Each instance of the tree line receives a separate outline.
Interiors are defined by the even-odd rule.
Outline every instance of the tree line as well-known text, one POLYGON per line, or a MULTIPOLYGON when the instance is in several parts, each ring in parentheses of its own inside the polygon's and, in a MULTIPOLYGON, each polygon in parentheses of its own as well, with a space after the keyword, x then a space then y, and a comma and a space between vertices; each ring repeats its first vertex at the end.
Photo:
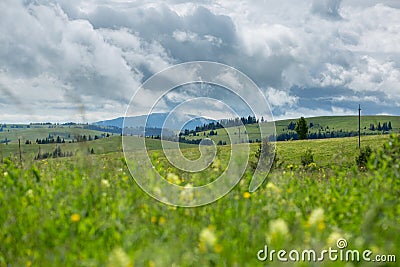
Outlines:
MULTIPOLYGON (((72 140, 69 140, 68 143, 84 142, 89 141, 97 140, 101 138, 107 137, 111 137, 109 133, 100 135, 97 135, 91 136, 93 135, 88 135, 88 136, 84 134, 82 135, 75 135, 72 140)), ((45 138, 41 139, 36 139, 35 143, 38 144, 55 144, 53 143, 59 144, 66 143, 65 139, 58 136, 55 138, 51 135, 49 133, 49 136, 45 138)), ((26 140, 25 144, 31 144, 30 140, 26 140)), ((70 137, 69 134, 68 137, 70 137)))
POLYGON ((375 126, 372 122, 370 125, 369 130, 374 131, 389 131, 393 129, 392 126, 392 125, 391 121, 387 122, 383 122, 382 126, 380 122, 377 122, 379 123, 375 126))
MULTIPOLYGON (((219 121, 215 122, 212 122, 198 126, 193 130, 186 129, 179 134, 179 136, 190 136, 188 135, 199 136, 198 132, 212 131, 208 134, 211 135, 217 135, 217 132, 215 130, 223 128, 239 126, 250 124, 258 123, 260 121, 254 116, 250 116, 246 117, 240 117, 229 119, 223 119, 219 121)), ((261 122, 264 122, 264 118, 262 116, 261 122)))

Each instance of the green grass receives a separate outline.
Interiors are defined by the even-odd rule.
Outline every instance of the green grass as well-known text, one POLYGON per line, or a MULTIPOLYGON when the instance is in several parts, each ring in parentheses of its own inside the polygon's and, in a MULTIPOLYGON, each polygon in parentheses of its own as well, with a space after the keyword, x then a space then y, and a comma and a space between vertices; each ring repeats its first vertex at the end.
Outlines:
MULTIPOLYGON (((25 160, 22 168, 18 166, 18 160, 6 161, 0 165, 0 266, 264 266, 282 266, 277 261, 260 263, 257 259, 257 252, 267 244, 270 249, 314 249, 318 251, 329 247, 336 248, 335 243, 340 236, 347 239, 350 249, 371 250, 375 254, 398 254, 400 250, 400 202, 400 180, 398 166, 360 172, 353 163, 357 150, 357 138, 329 139, 309 141, 290 141, 277 143, 278 158, 284 162, 280 168, 274 169, 260 189, 253 193, 247 192, 252 171, 247 171, 238 185, 226 196, 214 203, 199 208, 183 208, 167 206, 151 198, 140 189, 130 176, 122 154, 120 137, 112 137, 85 144, 65 144, 66 151, 79 146, 95 147, 96 155, 80 153, 75 157, 35 161, 25 160), (300 167, 300 156, 308 148, 313 149, 317 166, 312 169, 300 167)), ((389 136, 369 136, 362 139, 362 146, 370 145, 374 148, 380 148, 389 136)), ((150 139, 151 152, 161 164, 165 160, 159 150, 159 141, 150 139)), ((345 261, 318 263, 300 263, 296 266, 350 266, 345 261)), ((222 167, 227 160, 228 146, 221 146, 217 155, 222 167)), ((194 159, 199 155, 197 147, 187 146, 182 153, 194 159)), ((198 177, 205 180, 212 179, 215 171, 211 169, 198 177)), ((175 171, 164 164, 163 173, 175 171)), ((252 156, 258 145, 252 144, 252 156)), ((395 262, 384 266, 397 266, 395 262)), ((141 141, 132 137, 131 142, 141 141)), ((143 153, 138 150, 129 153, 143 153)))

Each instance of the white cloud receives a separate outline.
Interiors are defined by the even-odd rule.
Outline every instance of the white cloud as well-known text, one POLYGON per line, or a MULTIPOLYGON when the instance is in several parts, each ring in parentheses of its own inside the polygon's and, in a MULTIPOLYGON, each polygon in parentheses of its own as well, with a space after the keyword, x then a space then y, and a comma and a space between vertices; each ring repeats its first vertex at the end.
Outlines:
POLYGON ((269 102, 272 106, 283 107, 291 107, 297 103, 298 99, 298 97, 289 95, 287 92, 278 90, 273 88, 268 88, 265 93, 267 98, 269 102))
POLYGON ((312 5, 312 12, 321 16, 325 18, 334 19, 340 19, 341 17, 339 13, 340 5, 342 1, 343 0, 313 0, 312 5))
POLYGON ((174 31, 173 33, 173 37, 179 42, 188 42, 186 41, 194 42, 199 40, 197 34, 191 32, 179 31, 174 31))
MULTIPOLYGON (((231 65, 248 75, 262 88, 268 88, 269 100, 279 113, 285 112, 280 108, 288 105, 295 111, 303 104, 317 105, 317 97, 299 90, 296 96, 293 88, 337 88, 351 101, 351 96, 375 99, 390 106, 400 105, 400 4, 393 0, 376 1, 372 0, 321 0, 307 1, 287 0, 278 1, 270 0, 261 1, 251 0, 186 1, 174 0, 164 1, 110 1, 56 0, 24 1, 5 0, 0 3, 0 57, 1 111, 6 117, 16 112, 26 113, 23 109, 11 110, 4 99, 12 94, 11 102, 22 103, 40 117, 52 112, 61 118, 69 118, 69 107, 76 107, 76 101, 93 101, 85 104, 89 113, 110 117, 124 112, 124 107, 135 90, 144 79, 172 64, 195 60, 211 60, 231 65), (50 103, 52 99, 61 108, 56 112, 50 103), (28 99, 37 104, 28 104, 28 99)), ((339 99, 338 90, 331 90, 330 100, 339 99)), ((307 110, 321 112, 318 106, 309 106, 307 110)), ((385 111, 384 105, 376 107, 376 113, 385 111)), ((345 106, 334 110, 346 113, 345 106)), ((331 113, 331 102, 327 109, 331 113)))

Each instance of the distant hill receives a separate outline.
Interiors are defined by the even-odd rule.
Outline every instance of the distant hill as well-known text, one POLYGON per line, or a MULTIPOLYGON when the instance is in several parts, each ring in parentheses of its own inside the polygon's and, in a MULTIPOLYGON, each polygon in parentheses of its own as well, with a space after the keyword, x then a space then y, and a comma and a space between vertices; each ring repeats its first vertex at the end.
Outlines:
MULTIPOLYGON (((185 118, 179 118, 176 116, 171 117, 169 120, 170 123, 165 127, 164 127, 164 123, 168 116, 168 113, 151 113, 148 117, 146 128, 162 128, 167 128, 171 130, 180 130, 182 121, 189 121, 185 124, 184 128, 189 130, 194 129, 198 126, 202 126, 204 124, 208 124, 214 121, 206 118, 188 114, 183 117, 185 118)), ((101 126, 110 126, 122 128, 122 126, 132 128, 141 127, 145 126, 147 115, 142 115, 140 116, 126 117, 125 124, 124 123, 124 117, 101 121, 93 123, 94 125, 101 126)))
MULTIPOLYGON (((356 136, 358 135, 358 116, 322 116, 320 117, 312 117, 306 118, 309 128, 308 139, 338 138, 356 136)), ((211 129, 194 133, 190 132, 181 136, 181 142, 186 142, 190 143, 207 137, 213 139, 215 143, 225 143, 229 144, 230 140, 228 135, 228 131, 234 142, 242 142, 239 138, 239 128, 243 138, 243 133, 247 133, 248 137, 251 142, 259 142, 260 134, 259 124, 246 124, 245 127, 228 127, 224 129, 211 129)), ((400 116, 371 115, 361 116, 361 136, 372 135, 377 135, 393 133, 400 133, 400 116)), ((296 132, 294 131, 297 119, 288 119, 284 120, 279 120, 274 122, 276 129, 276 135, 270 136, 271 140, 284 141, 298 138, 296 132)), ((271 126, 271 122, 261 123, 260 127, 267 129, 271 126)))

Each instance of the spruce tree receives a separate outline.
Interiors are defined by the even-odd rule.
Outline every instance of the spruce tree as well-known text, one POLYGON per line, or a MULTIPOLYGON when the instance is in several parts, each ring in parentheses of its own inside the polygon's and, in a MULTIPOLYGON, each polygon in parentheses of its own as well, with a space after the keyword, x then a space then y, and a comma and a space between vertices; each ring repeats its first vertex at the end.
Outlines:
POLYGON ((298 135, 300 140, 302 140, 307 139, 308 127, 307 121, 306 121, 304 117, 301 117, 298 121, 296 125, 295 130, 296 131, 298 135))

